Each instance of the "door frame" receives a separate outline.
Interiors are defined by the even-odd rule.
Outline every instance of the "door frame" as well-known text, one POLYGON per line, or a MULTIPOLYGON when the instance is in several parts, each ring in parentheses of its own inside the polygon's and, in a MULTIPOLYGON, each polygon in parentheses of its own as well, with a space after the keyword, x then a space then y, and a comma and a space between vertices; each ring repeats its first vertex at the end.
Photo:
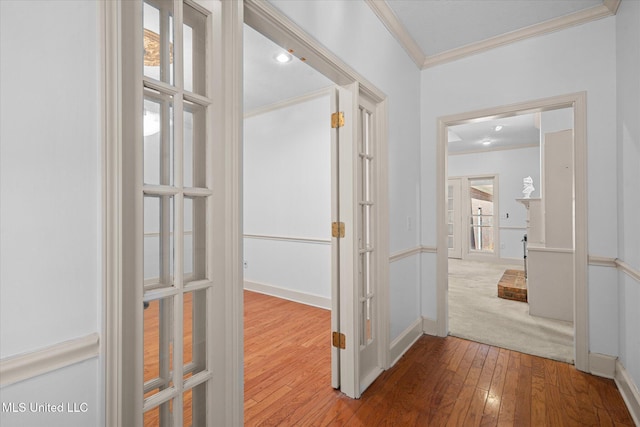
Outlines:
POLYGON ((499 174, 495 173, 482 174, 450 177, 446 180, 459 179, 461 184, 460 195, 460 232, 461 258, 459 259, 466 260, 493 262, 498 262, 500 259, 500 221, 499 214, 500 210, 499 185, 499 174), (470 248, 470 232, 469 228, 470 208, 470 190, 469 192, 470 181, 476 179, 490 179, 493 181, 494 201, 494 212, 493 216, 494 228, 494 251, 490 253, 484 253, 480 251, 472 252, 470 248))
MULTIPOLYGON (((376 122, 378 174, 375 178, 376 196, 378 201, 375 213, 377 217, 375 231, 378 244, 375 258, 378 302, 379 341, 378 345, 379 359, 383 369, 388 369, 390 361, 389 337, 390 333, 389 316, 389 238, 388 191, 388 147, 387 106, 386 95, 371 83, 310 36, 292 21, 267 2, 256 0, 244 0, 244 22, 277 44, 293 50, 295 56, 305 58, 305 62, 339 86, 347 88, 356 88, 356 92, 351 94, 356 107, 361 96, 370 99, 376 106, 376 122)), ((352 348, 340 357, 348 357, 355 374, 355 381, 341 382, 341 390, 350 397, 359 397, 362 390, 359 380, 358 364, 355 358, 357 352, 352 348)), ((339 323, 349 331, 359 331, 358 325, 342 318, 339 323)), ((353 300, 349 302, 356 311, 358 301, 353 300)), ((357 342, 358 337, 348 338, 357 342)), ((358 283, 354 279, 353 286, 358 283)), ((355 198, 352 203, 357 204, 355 198)))
POLYGON ((532 113, 572 107, 574 115, 574 141, 573 145, 574 163, 574 246, 575 250, 574 263, 574 337, 575 365, 578 370, 589 372, 588 290, 588 254, 587 189, 586 92, 574 93, 462 113, 437 118, 437 187, 436 191, 437 223, 437 335, 448 336, 448 253, 446 219, 446 188, 448 173, 447 127, 467 123, 474 119, 488 117, 496 119, 527 113, 532 113))

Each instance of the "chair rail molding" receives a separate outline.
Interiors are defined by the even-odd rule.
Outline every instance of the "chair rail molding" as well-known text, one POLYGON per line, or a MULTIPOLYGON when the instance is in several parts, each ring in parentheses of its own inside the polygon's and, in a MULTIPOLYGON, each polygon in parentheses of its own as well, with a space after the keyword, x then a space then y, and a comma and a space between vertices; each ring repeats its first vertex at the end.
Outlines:
POLYGON ((97 332, 92 334, 82 337, 60 343, 31 352, 6 358, 0 360, 0 386, 3 387, 25 380, 96 357, 99 356, 100 338, 97 332))

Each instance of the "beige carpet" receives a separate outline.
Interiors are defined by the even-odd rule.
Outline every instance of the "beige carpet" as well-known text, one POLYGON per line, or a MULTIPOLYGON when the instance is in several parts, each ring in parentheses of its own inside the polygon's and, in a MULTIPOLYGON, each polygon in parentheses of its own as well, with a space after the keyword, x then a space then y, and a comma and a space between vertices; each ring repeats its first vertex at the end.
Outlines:
POLYGON ((570 363, 574 363, 573 336, 573 323, 537 317, 528 315, 528 303, 497 298, 497 284, 506 269, 513 269, 514 265, 503 265, 453 259, 449 259, 449 330, 451 335, 516 351, 570 363))

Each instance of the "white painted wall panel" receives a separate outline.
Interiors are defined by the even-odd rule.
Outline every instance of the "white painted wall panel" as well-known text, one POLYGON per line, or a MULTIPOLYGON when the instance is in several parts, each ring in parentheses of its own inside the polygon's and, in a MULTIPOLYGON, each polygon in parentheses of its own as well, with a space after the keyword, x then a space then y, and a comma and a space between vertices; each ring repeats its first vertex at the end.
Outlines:
POLYGON ((432 320, 433 322, 437 322, 437 288, 435 275, 429 273, 435 271, 437 259, 436 253, 421 253, 421 267, 422 277, 421 284, 422 288, 421 293, 421 312, 422 316, 432 320))
MULTIPOLYGON (((329 123, 330 109, 329 94, 313 99, 307 100, 246 118, 244 124, 244 234, 283 238, 298 238, 331 240, 331 139, 329 123)), ((331 298, 331 243, 319 243, 266 239, 244 238, 245 280, 327 298, 331 298)))
POLYGON ((104 410, 102 402, 102 391, 98 389, 97 385, 99 381, 99 359, 94 358, 27 380, 0 389, 0 403, 2 407, 0 414, 0 425, 8 427, 16 426, 33 427, 37 426, 58 427, 71 427, 104 426, 104 410))
POLYGON ((619 341, 620 347, 619 354, 620 360, 635 383, 637 389, 640 389, 640 335, 639 331, 640 319, 640 282, 634 279, 623 272, 619 272, 620 283, 619 302, 620 306, 619 327, 619 341))
POLYGON ((421 300, 413 296, 419 294, 419 284, 414 279, 418 275, 420 266, 420 259, 417 255, 412 257, 403 258, 390 264, 390 312, 391 316, 390 333, 390 342, 392 342, 416 320, 420 318, 421 314, 421 300))
POLYGON ((244 238, 244 257, 248 265, 244 270, 244 280, 281 288, 331 299, 331 244, 307 243, 244 238))
MULTIPOLYGON (((618 179, 619 257, 637 271, 640 270, 640 187, 640 77, 640 2, 622 0, 616 17, 617 29, 617 107, 618 179)), ((625 273, 620 271, 619 321, 620 327, 620 360, 635 383, 636 390, 640 388, 640 335, 638 331, 640 323, 640 283, 625 273)))
POLYGON ((97 2, 40 1, 36 2, 2 1, 0 5, 1 80, 0 181, 0 358, 20 354, 98 331, 100 318, 101 176, 99 157, 99 53, 97 2))
POLYGON ((589 289, 589 328, 590 352, 618 356, 618 346, 619 342, 617 334, 611 332, 619 330, 619 323, 617 311, 618 307, 618 286, 616 286, 618 275, 616 269, 609 267, 596 266, 590 265, 588 269, 588 273, 591 285, 589 289))
POLYGON ((252 234, 325 239, 330 239, 331 205, 331 140, 329 123, 330 105, 328 95, 322 97, 246 118, 244 124, 244 233, 252 234))

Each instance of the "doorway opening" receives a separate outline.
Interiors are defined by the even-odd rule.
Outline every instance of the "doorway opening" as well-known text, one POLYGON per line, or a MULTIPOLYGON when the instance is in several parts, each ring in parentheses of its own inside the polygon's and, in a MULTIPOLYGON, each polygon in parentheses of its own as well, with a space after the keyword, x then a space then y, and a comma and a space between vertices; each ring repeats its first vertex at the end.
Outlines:
MULTIPOLYGON (((243 233, 243 246, 245 345, 245 423, 257 424, 266 419, 284 419, 286 404, 278 403, 293 389, 310 399, 317 392, 332 393, 330 336, 331 332, 331 275, 332 251, 331 230, 332 180, 331 129, 328 125, 331 112, 330 89, 334 86, 331 81, 249 26, 244 24, 244 37, 243 233)), ((301 398, 299 404, 303 406, 308 402, 301 398)))
MULTIPOLYGON (((358 83, 364 80, 339 60, 318 46, 299 29, 269 5, 261 2, 245 1, 245 24, 285 49, 281 58, 308 64, 306 72, 320 73, 332 86, 327 90, 321 88, 297 100, 294 110, 298 114, 303 103, 324 103, 329 93, 331 112, 321 121, 322 129, 314 135, 330 131, 331 139, 317 147, 325 155, 329 153, 331 161, 319 169, 330 170, 330 200, 311 212, 294 218, 285 226, 300 225, 314 216, 322 219, 315 235, 307 233, 285 237, 320 253, 330 248, 329 268, 324 264, 323 271, 329 272, 330 295, 315 294, 308 289, 286 290, 282 296, 302 297, 306 303, 331 309, 331 334, 327 334, 326 345, 331 348, 331 378, 328 382, 348 396, 357 398, 385 367, 388 338, 385 327, 388 317, 384 294, 387 286, 388 267, 382 260, 388 259, 386 204, 386 144, 383 119, 386 115, 384 96, 369 86, 358 83)), ((300 196, 287 204, 290 211, 316 202, 317 195, 302 186, 300 196)), ((318 159, 307 162, 291 162, 285 167, 295 167, 303 177, 313 171, 310 165, 318 159)), ((288 118, 269 124, 279 133, 284 126, 296 126, 288 118)), ((287 271, 295 268, 300 251, 289 252, 287 271)), ((252 233, 247 225, 244 239, 260 240, 260 233, 252 233)), ((245 259, 246 274, 256 264, 250 259, 245 259)), ((292 107, 285 102, 276 109, 292 107)), ((287 85, 295 84, 291 78, 286 80, 287 85)), ((293 148, 298 149, 304 144, 298 143, 293 148)), ((293 183, 300 186, 302 179, 293 183)), ((307 268, 302 274, 310 274, 307 268)))
POLYGON ((586 254, 585 223, 586 201, 583 196, 586 184, 584 104, 582 93, 440 118, 439 151, 443 167, 439 176, 442 187, 439 198, 438 303, 439 335, 451 334, 536 355, 575 363, 578 369, 586 370, 588 366, 586 323, 586 254), (531 122, 530 133, 537 134, 536 141, 524 140, 516 147, 517 136, 502 137, 526 121, 531 122), (571 165, 560 168, 569 175, 562 178, 557 176, 551 158, 557 159, 560 154, 554 151, 561 146, 571 165), (556 241, 558 222, 553 213, 560 205, 567 220, 561 227, 570 231, 562 244, 556 241), (565 286, 561 295, 547 289, 541 300, 540 282, 560 279, 565 286), (523 193, 523 179, 534 182, 535 192, 523 193), (543 344, 550 340, 564 342, 558 349, 545 348, 543 344), (567 304, 553 313, 545 311, 561 299, 567 304), (569 138, 567 143, 556 139, 563 129, 569 138), (539 345, 532 345, 538 332, 543 332, 539 345), (556 195, 563 183, 568 183, 562 196, 556 195), (545 238, 545 225, 552 236, 545 238), (475 313, 473 318, 465 317, 466 313, 475 313), (514 305, 519 308, 512 313, 510 307, 514 305), (542 277, 549 272, 554 278, 542 277), (524 292, 518 291, 518 286, 524 286, 524 292), (545 338, 546 333, 556 334, 545 338))

